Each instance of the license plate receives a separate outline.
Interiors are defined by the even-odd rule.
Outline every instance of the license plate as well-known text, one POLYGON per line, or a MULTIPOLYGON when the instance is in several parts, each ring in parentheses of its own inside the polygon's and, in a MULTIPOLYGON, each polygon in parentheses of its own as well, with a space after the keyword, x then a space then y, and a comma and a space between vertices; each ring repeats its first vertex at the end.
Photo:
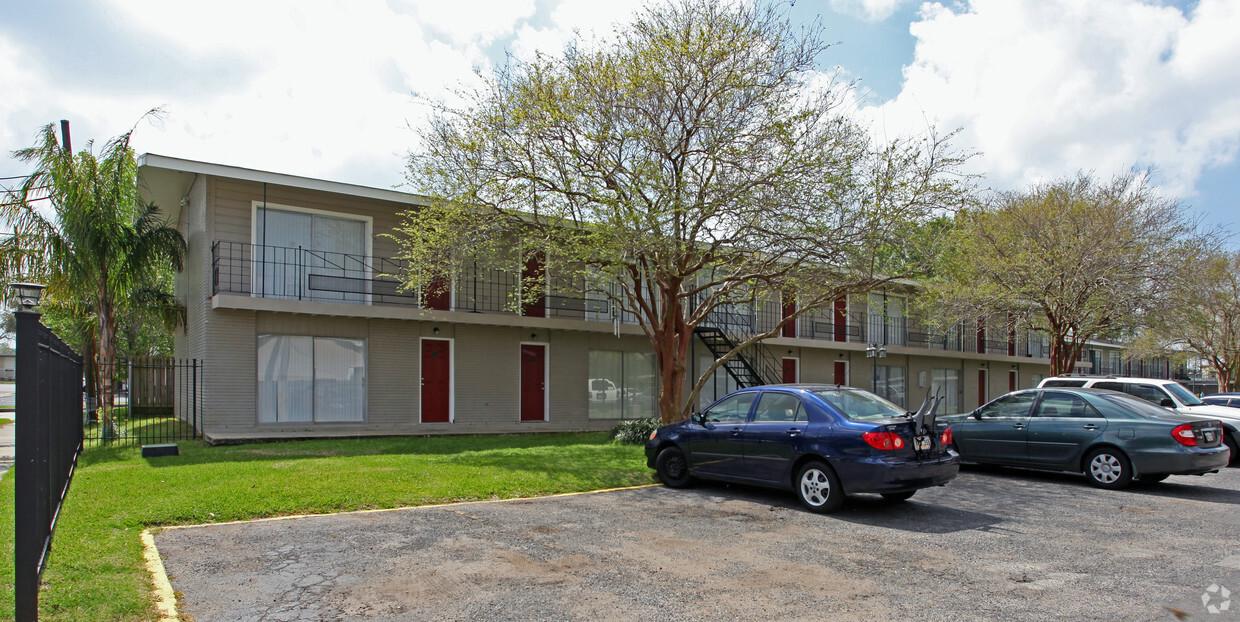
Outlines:
POLYGON ((931 446, 931 441, 930 437, 926 436, 919 436, 914 438, 914 448, 917 450, 929 450, 931 446))
POLYGON ((1203 437, 1205 442, 1208 443, 1214 442, 1215 438, 1214 432, 1210 431, 1203 431, 1203 437))

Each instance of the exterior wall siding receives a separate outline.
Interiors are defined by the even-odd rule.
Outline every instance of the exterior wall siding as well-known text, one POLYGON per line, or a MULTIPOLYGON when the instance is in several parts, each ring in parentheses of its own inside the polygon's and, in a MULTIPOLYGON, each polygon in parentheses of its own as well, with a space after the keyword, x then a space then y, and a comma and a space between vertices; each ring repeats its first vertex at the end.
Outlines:
MULTIPOLYGON (((618 339, 608 324, 567 317, 530 318, 513 315, 467 313, 470 298, 492 304, 513 302, 514 284, 522 265, 514 259, 511 275, 478 275, 484 281, 511 279, 476 292, 455 283, 453 312, 424 312, 411 307, 378 307, 251 298, 241 293, 213 301, 212 244, 217 241, 251 244, 253 203, 265 199, 270 204, 368 217, 373 221, 370 255, 391 258, 397 251, 395 242, 381 236, 397 227, 400 212, 415 207, 401 201, 359 196, 198 173, 187 191, 179 223, 190 247, 184 272, 176 275, 177 294, 187 309, 187 326, 176 338, 176 355, 204 360, 202 420, 207 438, 214 441, 371 435, 506 433, 606 430, 617 420, 589 418, 590 350, 651 352, 647 339, 626 326, 618 339), (367 399, 364 421, 355 423, 259 423, 257 409, 257 342, 262 334, 304 335, 366 339, 367 399), (453 419, 452 423, 420 423, 422 338, 452 339, 453 419), (547 421, 520 422, 520 344, 530 342, 547 344, 547 421)), ((960 370, 959 402, 965 411, 977 406, 977 370, 986 367, 988 399, 1007 392, 1008 371, 1016 367, 1020 389, 1033 386, 1033 375, 1049 373, 1044 360, 976 353, 971 350, 974 334, 965 328, 965 353, 891 345, 880 363, 906 369, 906 407, 915 407, 924 396, 935 368, 960 370)), ((777 337, 764 346, 774 358, 797 357, 801 382, 833 384, 836 361, 848 363, 848 385, 870 389, 875 359, 865 358, 865 339, 842 342, 811 338, 812 321, 833 322, 833 310, 802 318, 796 337, 777 337)), ((865 294, 848 296, 849 321, 863 325, 869 298, 865 294)), ((772 297, 758 311, 758 324, 778 321, 783 301, 772 297)), ((693 369, 705 351, 695 340, 693 369)), ((892 294, 904 295, 902 288, 892 286, 892 294)), ((625 414, 657 416, 656 412, 625 414)))

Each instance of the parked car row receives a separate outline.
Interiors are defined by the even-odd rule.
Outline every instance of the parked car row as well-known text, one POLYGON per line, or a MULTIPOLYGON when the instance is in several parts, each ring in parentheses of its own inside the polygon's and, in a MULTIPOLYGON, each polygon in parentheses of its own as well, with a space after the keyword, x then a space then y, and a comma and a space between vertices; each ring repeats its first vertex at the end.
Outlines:
POLYGON ((1096 487, 1120 489, 1134 481, 1157 482, 1171 475, 1210 473, 1225 467, 1234 452, 1228 441, 1230 432, 1219 419, 1179 412, 1120 391, 1079 386, 1060 386, 1051 381, 1050 386, 1008 393, 967 414, 936 417, 937 399, 929 399, 914 413, 862 389, 832 385, 791 384, 748 388, 731 393, 686 420, 657 428, 644 446, 648 464, 666 486, 680 488, 699 478, 792 490, 806 508, 824 513, 839 508, 848 494, 877 493, 893 501, 907 500, 922 488, 945 485, 957 476, 961 461, 1081 473, 1096 487))

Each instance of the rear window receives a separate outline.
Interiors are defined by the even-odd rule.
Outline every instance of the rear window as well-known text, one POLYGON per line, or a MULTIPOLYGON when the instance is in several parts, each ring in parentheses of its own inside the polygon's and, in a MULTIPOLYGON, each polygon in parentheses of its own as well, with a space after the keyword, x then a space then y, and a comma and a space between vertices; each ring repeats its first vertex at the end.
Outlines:
POLYGON ((1155 405, 1145 400, 1126 394, 1121 394, 1109 393, 1105 394, 1099 393, 1094 397, 1108 403, 1113 406, 1118 407, 1125 411, 1149 417, 1163 417, 1168 415, 1168 411, 1164 408, 1155 405))
POLYGON ((1043 381, 1040 386, 1043 387, 1083 387, 1086 382, 1085 380, 1065 379, 1049 379, 1043 381))
POLYGON ((877 420, 903 416, 907 414, 906 410, 874 394, 861 390, 849 388, 839 388, 841 389, 816 391, 812 393, 850 419, 857 421, 877 420))

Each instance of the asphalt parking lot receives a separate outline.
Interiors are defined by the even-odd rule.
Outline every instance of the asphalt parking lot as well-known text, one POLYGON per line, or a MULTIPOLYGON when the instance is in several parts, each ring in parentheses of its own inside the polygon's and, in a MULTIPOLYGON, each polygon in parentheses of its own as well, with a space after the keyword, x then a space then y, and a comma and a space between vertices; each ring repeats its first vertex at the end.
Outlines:
POLYGON ((579 495, 167 529, 154 536, 174 589, 183 595, 178 610, 198 622, 222 620, 713 620, 790 619, 1046 620, 1077 619, 1171 620, 1170 606, 1200 620, 1239 620, 1240 592, 1240 468, 1202 477, 1175 476, 1163 483, 1116 492, 1093 489, 1077 476, 967 467, 950 486, 922 491, 905 504, 858 495, 839 512, 824 517, 800 509, 791 494, 710 483, 683 491, 652 487, 579 495))

